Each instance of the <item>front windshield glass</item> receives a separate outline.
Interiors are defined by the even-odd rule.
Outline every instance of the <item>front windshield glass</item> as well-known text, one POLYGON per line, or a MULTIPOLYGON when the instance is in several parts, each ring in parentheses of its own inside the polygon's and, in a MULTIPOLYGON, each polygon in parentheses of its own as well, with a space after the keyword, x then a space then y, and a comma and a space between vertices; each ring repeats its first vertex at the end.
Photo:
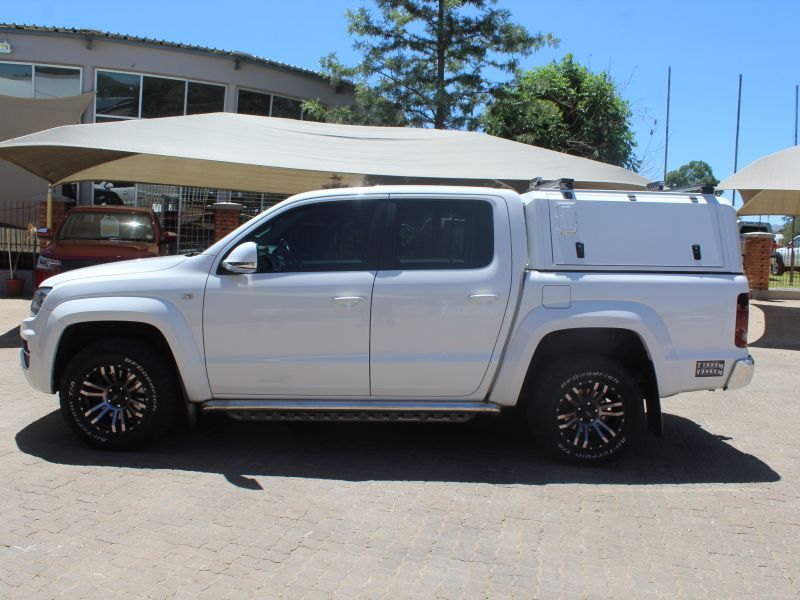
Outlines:
POLYGON ((141 241, 152 242, 154 238, 154 233, 151 221, 147 215, 131 213, 88 212, 73 212, 68 215, 58 236, 58 240, 108 240, 141 241))

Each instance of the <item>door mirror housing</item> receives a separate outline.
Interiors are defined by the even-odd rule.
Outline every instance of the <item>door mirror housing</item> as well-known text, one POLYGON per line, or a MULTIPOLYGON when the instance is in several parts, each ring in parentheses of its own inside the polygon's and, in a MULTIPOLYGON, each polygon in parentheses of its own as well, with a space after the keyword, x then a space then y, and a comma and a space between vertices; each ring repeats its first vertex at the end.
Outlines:
POLYGON ((41 239, 49 241, 52 237, 52 233, 51 228, 43 227, 36 229, 36 236, 41 239))
POLYGON ((177 234, 171 231, 163 232, 162 236, 159 242, 161 244, 169 244, 175 242, 177 239, 177 234))
POLYGON ((225 259, 221 263, 222 267, 230 273, 243 274, 255 273, 258 269, 258 250, 255 242, 250 241, 241 244, 233 249, 225 259))

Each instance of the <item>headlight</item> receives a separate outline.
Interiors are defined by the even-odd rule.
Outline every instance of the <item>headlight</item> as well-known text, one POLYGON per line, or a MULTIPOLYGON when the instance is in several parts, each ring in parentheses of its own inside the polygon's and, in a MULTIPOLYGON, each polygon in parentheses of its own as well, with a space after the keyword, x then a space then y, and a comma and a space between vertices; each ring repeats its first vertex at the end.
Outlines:
POLYGON ((35 291, 31 304, 31 314, 36 315, 38 314, 49 293, 51 292, 52 288, 46 287, 40 287, 35 291))
POLYGON ((54 259, 50 258, 40 255, 37 261, 37 269, 45 271, 49 271, 56 270, 60 269, 61 265, 61 260, 54 259))

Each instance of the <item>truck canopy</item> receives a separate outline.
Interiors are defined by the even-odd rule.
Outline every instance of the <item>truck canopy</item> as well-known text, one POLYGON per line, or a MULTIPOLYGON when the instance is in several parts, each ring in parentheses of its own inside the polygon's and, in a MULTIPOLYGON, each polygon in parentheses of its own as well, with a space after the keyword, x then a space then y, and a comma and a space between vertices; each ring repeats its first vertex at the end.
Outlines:
POLYGON ((547 270, 595 270, 709 272, 742 272, 741 259, 735 234, 736 211, 726 202, 713 195, 654 192, 637 193, 577 190, 535 191, 523 194, 529 241, 529 267, 547 270))

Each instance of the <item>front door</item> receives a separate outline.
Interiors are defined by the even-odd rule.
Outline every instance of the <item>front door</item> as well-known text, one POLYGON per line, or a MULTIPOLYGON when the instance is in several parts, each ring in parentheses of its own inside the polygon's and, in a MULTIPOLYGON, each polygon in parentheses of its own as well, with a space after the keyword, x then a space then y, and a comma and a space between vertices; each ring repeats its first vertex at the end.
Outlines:
POLYGON ((371 344, 371 389, 374 396, 411 397, 433 396, 444 397, 467 396, 477 391, 482 382, 495 348, 508 302, 511 284, 511 256, 507 208, 502 200, 494 197, 453 199, 413 197, 397 198, 393 194, 388 209, 388 228, 383 263, 377 275, 373 293, 371 344))
POLYGON ((253 274, 212 273, 207 284, 204 307, 204 336, 207 369, 212 392, 216 396, 365 396, 369 394, 369 330, 372 289, 375 277, 375 243, 379 201, 370 199, 328 201, 301 205, 277 214, 241 241, 255 241, 259 251, 259 270, 253 274))

